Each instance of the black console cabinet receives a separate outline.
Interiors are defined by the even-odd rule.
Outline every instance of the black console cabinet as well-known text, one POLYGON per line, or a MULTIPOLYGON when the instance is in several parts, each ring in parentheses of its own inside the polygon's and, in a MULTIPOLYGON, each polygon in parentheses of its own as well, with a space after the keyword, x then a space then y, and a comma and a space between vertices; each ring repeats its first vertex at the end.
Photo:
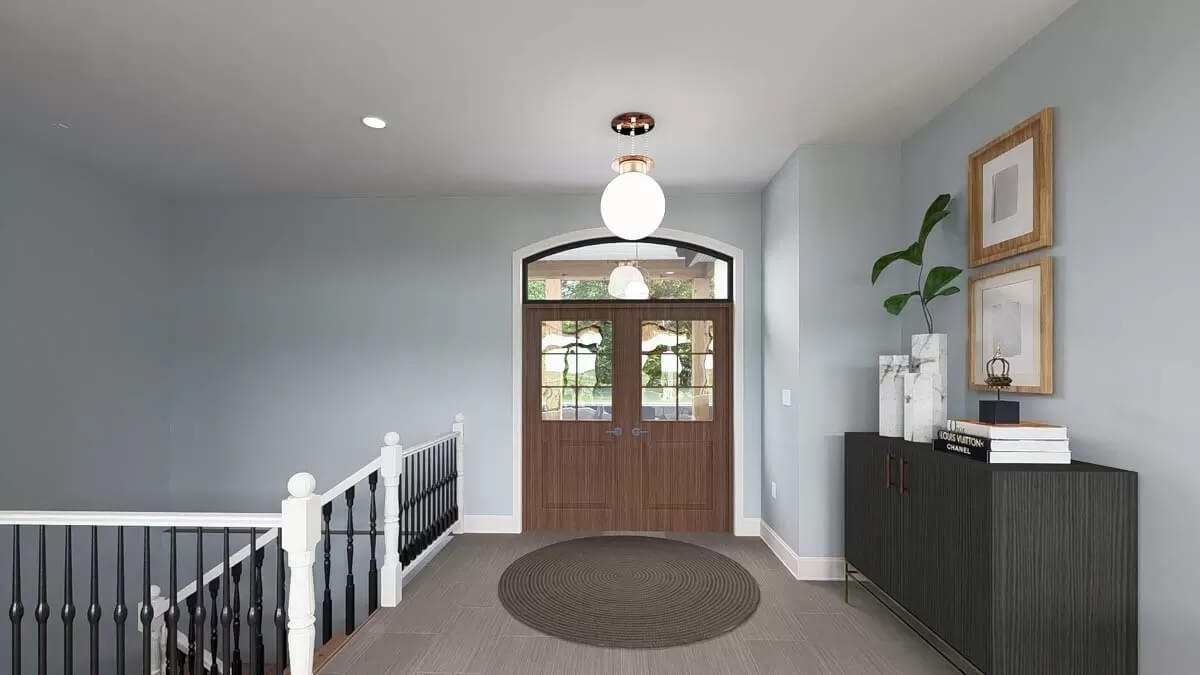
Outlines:
POLYGON ((845 435, 845 549, 847 563, 984 673, 1012 674, 1137 673, 1137 473, 1080 462, 1064 465, 995 465, 933 451, 930 444, 917 444, 866 432, 845 435))

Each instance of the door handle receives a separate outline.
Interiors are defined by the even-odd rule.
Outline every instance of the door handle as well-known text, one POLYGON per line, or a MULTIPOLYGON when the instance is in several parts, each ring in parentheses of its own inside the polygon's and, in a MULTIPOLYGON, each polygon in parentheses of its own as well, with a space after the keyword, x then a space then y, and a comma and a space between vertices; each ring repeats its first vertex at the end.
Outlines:
POLYGON ((649 436, 651 432, 647 429, 643 429, 635 427, 631 429, 631 433, 634 437, 649 436))
POLYGON ((617 426, 605 431, 608 434, 614 437, 620 437, 623 431, 621 427, 617 426))
POLYGON ((886 488, 890 488, 895 485, 893 478, 892 469, 893 457, 890 453, 886 455, 885 462, 885 466, 886 488))
POLYGON ((906 459, 902 459, 900 467, 900 494, 904 495, 908 493, 907 468, 909 461, 906 459))

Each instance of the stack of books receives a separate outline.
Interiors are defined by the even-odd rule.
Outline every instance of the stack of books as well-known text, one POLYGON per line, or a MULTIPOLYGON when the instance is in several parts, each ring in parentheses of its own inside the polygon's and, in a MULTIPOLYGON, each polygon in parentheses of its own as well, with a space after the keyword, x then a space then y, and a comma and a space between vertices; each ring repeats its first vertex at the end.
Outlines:
POLYGON ((1071 458, 1066 427, 1033 422, 1022 422, 1018 424, 990 424, 972 420, 949 420, 945 430, 939 430, 934 440, 934 449, 953 454, 965 455, 977 460, 992 463, 1017 464, 1027 463, 1048 464, 1070 464, 1071 458))

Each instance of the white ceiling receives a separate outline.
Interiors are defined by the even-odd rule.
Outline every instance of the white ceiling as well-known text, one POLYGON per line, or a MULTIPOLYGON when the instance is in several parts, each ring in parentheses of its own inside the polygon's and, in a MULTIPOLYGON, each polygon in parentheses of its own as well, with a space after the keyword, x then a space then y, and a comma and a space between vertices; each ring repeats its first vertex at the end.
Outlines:
POLYGON ((612 114, 632 109, 654 113, 660 125, 650 138, 658 180, 677 192, 759 190, 799 143, 898 141, 908 136, 1068 7, 1075 0, 656 0, 533 0, 432 2, 276 0, 3 0, 0 4, 0 136, 73 157, 151 187, 188 195, 301 195, 324 196, 564 192, 597 192, 609 178, 615 137, 606 125, 612 114), (391 122, 386 131, 368 131, 357 120, 374 113, 391 122))

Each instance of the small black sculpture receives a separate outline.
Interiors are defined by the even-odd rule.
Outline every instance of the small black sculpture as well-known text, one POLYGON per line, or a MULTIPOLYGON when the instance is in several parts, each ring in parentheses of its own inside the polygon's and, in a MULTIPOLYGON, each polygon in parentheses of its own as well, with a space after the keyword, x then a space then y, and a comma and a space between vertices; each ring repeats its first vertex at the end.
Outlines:
POLYGON ((996 389, 997 397, 995 401, 985 399, 979 401, 979 418, 981 422, 992 424, 1015 424, 1020 423, 1019 402, 1000 400, 1001 391, 1012 385, 1012 379, 1010 375, 1010 362, 1003 357, 1001 346, 997 344, 993 358, 988 361, 985 367, 987 376, 985 382, 987 387, 996 389))

